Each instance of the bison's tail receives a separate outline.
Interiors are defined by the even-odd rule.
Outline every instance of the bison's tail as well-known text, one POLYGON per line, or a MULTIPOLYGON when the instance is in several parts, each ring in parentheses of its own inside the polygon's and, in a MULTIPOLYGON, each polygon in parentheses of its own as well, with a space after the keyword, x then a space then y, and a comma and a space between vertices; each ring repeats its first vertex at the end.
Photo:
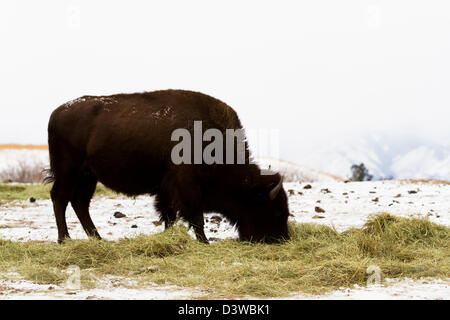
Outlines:
POLYGON ((44 177, 43 181, 45 185, 46 184, 54 183, 56 179, 55 168, 56 167, 55 150, 54 151, 56 141, 55 140, 55 135, 53 131, 52 129, 51 131, 51 119, 50 121, 48 131, 48 137, 49 157, 50 166, 44 169, 43 172, 44 177))
POLYGON ((44 176, 43 181, 44 184, 49 184, 54 182, 55 180, 55 178, 53 170, 51 168, 47 168, 43 170, 42 171, 42 175, 44 176))

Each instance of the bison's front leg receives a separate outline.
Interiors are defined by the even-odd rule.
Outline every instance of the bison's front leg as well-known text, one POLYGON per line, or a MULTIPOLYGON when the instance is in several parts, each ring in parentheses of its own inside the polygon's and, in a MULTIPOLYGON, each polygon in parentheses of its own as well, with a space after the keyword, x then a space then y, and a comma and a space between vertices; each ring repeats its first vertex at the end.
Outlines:
POLYGON ((191 221, 189 221, 191 227, 193 227, 197 240, 203 243, 208 244, 209 244, 209 242, 204 232, 204 221, 203 212, 199 214, 195 215, 191 221))

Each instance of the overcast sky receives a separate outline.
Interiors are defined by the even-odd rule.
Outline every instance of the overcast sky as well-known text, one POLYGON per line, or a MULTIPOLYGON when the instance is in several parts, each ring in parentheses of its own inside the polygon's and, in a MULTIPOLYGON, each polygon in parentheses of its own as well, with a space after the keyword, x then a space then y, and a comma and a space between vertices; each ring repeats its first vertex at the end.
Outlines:
POLYGON ((225 101, 237 111, 246 127, 279 129, 283 157, 293 159, 296 146, 324 144, 331 138, 361 135, 371 130, 392 134, 411 132, 443 143, 450 137, 450 1, 317 1, 88 1, 33 1, 1 0, 0 5, 0 143, 46 143, 46 128, 50 112, 64 102, 85 94, 96 95, 174 88, 187 89, 204 92, 225 101))

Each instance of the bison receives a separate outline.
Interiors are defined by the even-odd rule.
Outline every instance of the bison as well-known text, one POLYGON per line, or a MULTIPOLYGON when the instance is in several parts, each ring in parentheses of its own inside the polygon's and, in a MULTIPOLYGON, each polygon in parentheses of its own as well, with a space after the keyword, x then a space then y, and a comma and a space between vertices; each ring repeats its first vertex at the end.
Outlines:
MULTIPOLYGON (((65 215, 66 207, 70 202, 87 235, 101 239, 99 234, 90 217, 89 206, 98 182, 115 191, 130 196, 147 194, 156 196, 155 206, 166 229, 170 227, 178 215, 189 223, 199 241, 208 242, 204 232, 204 213, 213 212, 221 213, 237 228, 240 240, 272 242, 288 238, 287 222, 289 214, 287 197, 282 184, 282 177, 278 174, 263 174, 258 165, 252 161, 245 136, 236 135, 233 139, 244 144, 244 163, 230 163, 225 160, 226 155, 214 154, 221 160, 214 163, 174 163, 172 152, 178 142, 173 139, 173 132, 178 129, 184 129, 191 133, 193 142, 195 122, 201 121, 203 132, 211 128, 225 135, 227 129, 243 130, 236 112, 224 102, 202 93, 182 90, 164 90, 151 92, 105 96, 84 96, 66 103, 55 110, 50 117, 48 128, 48 138, 50 161, 49 175, 45 182, 53 182, 51 196, 58 232, 58 243, 69 237, 65 215)), ((183 152, 182 157, 195 157, 183 152)), ((237 142, 231 151, 237 152, 237 142)), ((206 147, 206 141, 202 141, 201 147, 206 147)))

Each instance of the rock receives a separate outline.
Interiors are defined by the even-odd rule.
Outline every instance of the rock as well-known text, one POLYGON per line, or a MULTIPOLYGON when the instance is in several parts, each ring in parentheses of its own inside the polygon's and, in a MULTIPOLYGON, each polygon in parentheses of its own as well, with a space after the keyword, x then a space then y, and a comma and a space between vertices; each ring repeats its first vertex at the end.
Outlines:
POLYGON ((374 202, 378 202, 379 200, 379 198, 377 197, 371 200, 374 202))
POLYGON ((131 228, 138 228, 138 226, 134 224, 134 225, 131 226, 131 228))
POLYGON ((331 191, 327 188, 323 188, 325 189, 321 189, 321 192, 326 193, 331 193, 331 191))
POLYGON ((318 213, 324 213, 325 211, 325 210, 317 206, 315 208, 315 212, 318 213))
POLYGON ((394 197, 397 198, 398 198, 402 196, 401 194, 398 194, 394 197))
POLYGON ((419 191, 413 190, 408 191, 409 194, 415 194, 419 191))
POLYGON ((369 191, 369 193, 374 194, 377 192, 375 191, 369 191))
POLYGON ((36 201, 37 200, 33 197, 32 196, 29 200, 31 203, 35 203, 36 201))
POLYGON ((290 196, 295 195, 295 191, 293 189, 289 189, 288 191, 290 196))
POLYGON ((150 266, 146 268, 146 272, 155 272, 161 269, 160 268, 159 266, 150 266))
POLYGON ((299 195, 303 195, 303 193, 302 192, 298 192, 299 195))
POLYGON ((321 203, 321 200, 317 200, 316 203, 321 203))
POLYGON ((122 218, 126 217, 126 215, 118 211, 114 213, 114 217, 117 218, 122 218))
POLYGON ((313 187, 309 184, 308 184, 304 186, 304 189, 310 189, 313 187))
POLYGON ((342 193, 342 195, 349 195, 347 194, 349 193, 346 192, 342 193))
POLYGON ((162 225, 162 221, 153 221, 153 223, 152 221, 153 225, 157 226, 161 226, 162 225))
POLYGON ((321 219, 326 218, 324 216, 316 215, 315 215, 311 218, 316 219, 321 219))

